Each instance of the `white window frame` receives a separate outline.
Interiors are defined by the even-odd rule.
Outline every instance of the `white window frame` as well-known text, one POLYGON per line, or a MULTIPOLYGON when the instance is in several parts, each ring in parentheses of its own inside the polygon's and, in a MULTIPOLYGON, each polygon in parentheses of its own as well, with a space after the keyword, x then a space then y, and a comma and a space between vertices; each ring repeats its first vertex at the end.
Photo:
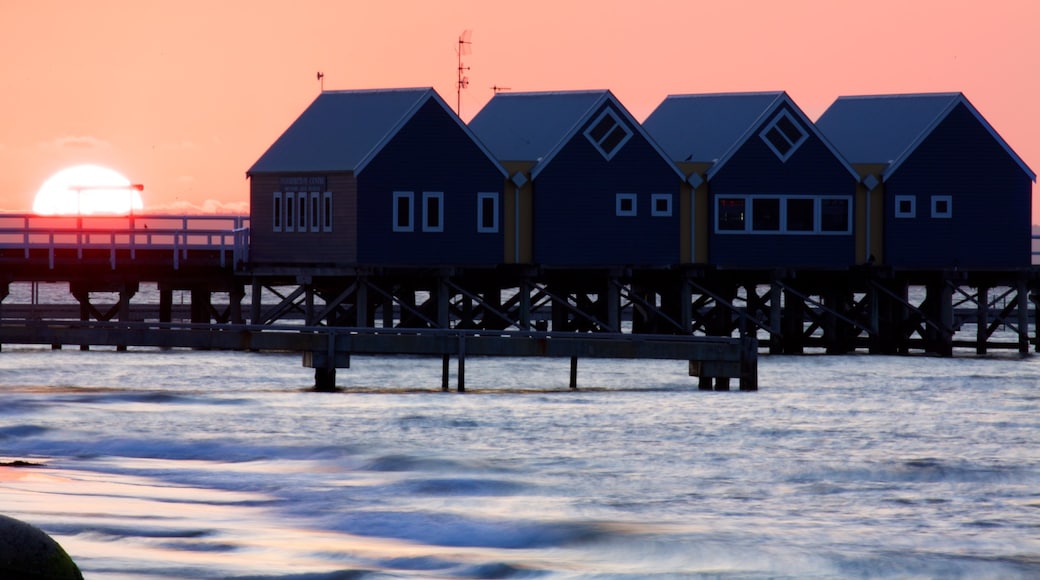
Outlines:
POLYGON ((444 209, 444 193, 437 191, 424 191, 422 194, 422 231, 435 233, 444 231, 444 224, 445 220, 444 209), (429 200, 436 200, 437 202, 439 220, 437 225, 430 225, 430 217, 428 214, 429 200))
POLYGON ((308 196, 308 192, 299 192, 297 195, 297 214, 298 218, 297 225, 297 231, 303 233, 307 231, 308 227, 307 227, 309 215, 308 196))
POLYGON ((799 121, 785 109, 781 110, 759 134, 760 137, 765 143, 781 161, 786 162, 809 137, 809 133, 800 121, 799 121), (767 136, 772 129, 776 128, 777 124, 785 118, 798 129, 801 134, 799 138, 793 141, 781 129, 777 128, 777 132, 790 144, 790 148, 784 153, 781 153, 767 136))
POLYGON ((414 192, 408 191, 393 191, 392 218, 392 230, 395 232, 410 232, 414 231, 414 192), (400 199, 408 199, 408 213, 406 223, 402 226, 399 214, 400 199))
POLYGON ((321 193, 316 191, 310 193, 309 210, 309 231, 313 233, 321 232, 321 193))
POLYGON ((638 208, 637 204, 638 196, 634 193, 616 193, 615 210, 615 215, 618 217, 634 217, 638 215, 638 208), (624 201, 631 201, 631 210, 625 210, 621 207, 624 201))
POLYGON ((952 195, 933 195, 931 198, 931 217, 941 219, 952 219, 952 195), (938 211, 938 203, 945 201, 947 209, 945 212, 938 211))
POLYGON ((282 192, 274 192, 272 198, 272 231, 277 232, 281 232, 283 228, 284 218, 284 209, 282 192))
POLYGON ((323 194, 322 211, 322 232, 333 232, 333 197, 331 191, 325 191, 323 194))
POLYGON ((720 235, 774 235, 797 236, 822 236, 851 235, 852 231, 854 206, 851 196, 833 195, 814 196, 801 194, 788 195, 784 194, 721 194, 714 197, 714 233, 720 235), (780 199, 779 230, 753 230, 754 216, 754 200, 761 199, 780 199), (787 201, 793 199, 813 199, 813 230, 787 230, 787 214, 788 206, 787 201), (738 199, 744 201, 744 230, 723 230, 719 228, 720 207, 722 199, 733 200, 738 199), (822 204, 823 200, 846 200, 846 220, 847 226, 845 230, 823 231, 822 226, 822 204))
POLYGON ((916 196, 912 195, 896 195, 894 198, 894 218, 916 218, 916 196), (910 205, 909 211, 904 212, 899 209, 903 201, 909 201, 910 205))
POLYGON ((651 195, 651 216, 656 217, 669 217, 673 215, 672 195, 665 193, 655 193, 651 195), (663 210, 658 210, 657 207, 659 201, 666 201, 666 208, 663 210))
POLYGON ((295 224, 297 219, 296 214, 296 192, 284 192, 283 232, 295 232, 295 224))
POLYGON ((478 192, 477 197, 477 233, 497 233, 499 230, 499 194, 496 192, 478 192), (490 227, 484 226, 484 219, 485 215, 484 208, 484 201, 488 199, 492 200, 492 224, 490 227))
POLYGON ((609 107, 608 107, 590 123, 584 133, 586 137, 607 161, 611 160, 613 156, 617 154, 632 137, 635 132, 609 107), (626 134, 609 152, 603 148, 602 143, 613 131, 616 127, 620 127, 626 134), (598 126, 608 115, 616 124, 606 131, 600 139, 595 139, 592 135, 592 130, 598 126))

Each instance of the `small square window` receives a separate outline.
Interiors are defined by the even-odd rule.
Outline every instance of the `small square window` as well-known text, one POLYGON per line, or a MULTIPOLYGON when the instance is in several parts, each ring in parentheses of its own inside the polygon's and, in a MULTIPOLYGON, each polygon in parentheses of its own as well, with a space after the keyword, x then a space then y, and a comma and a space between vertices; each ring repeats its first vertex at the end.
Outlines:
POLYGON ((931 218, 943 218, 947 219, 952 218, 952 196, 946 195, 937 195, 931 197, 931 218))
POLYGON ((636 194, 626 193, 618 193, 616 196, 616 216, 629 217, 637 215, 637 211, 636 202, 637 198, 636 194))
POLYGON ((651 215, 655 217, 668 217, 672 215, 672 198, 671 194, 651 194, 651 215))
POLYGON ((895 196, 895 218, 912 218, 916 217, 916 196, 895 196))

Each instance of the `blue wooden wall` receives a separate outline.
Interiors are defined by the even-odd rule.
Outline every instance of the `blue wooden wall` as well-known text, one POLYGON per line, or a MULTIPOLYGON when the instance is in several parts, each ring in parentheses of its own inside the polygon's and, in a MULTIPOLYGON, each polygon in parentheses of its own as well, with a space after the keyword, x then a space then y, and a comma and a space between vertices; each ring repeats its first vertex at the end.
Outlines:
MULTIPOLYGON (((679 260, 679 196, 681 180, 672 163, 664 157, 644 138, 638 125, 628 127, 634 134, 610 160, 606 160, 584 134, 587 125, 581 128, 536 177, 533 188, 535 224, 533 242, 535 262, 551 266, 637 265, 646 266, 677 264, 679 260), (651 196, 655 193, 672 194, 672 215, 667 217, 651 216, 651 196), (636 216, 616 216, 616 193, 633 193, 637 195, 636 216)), ((599 116, 601 109, 588 117, 590 125, 599 116)), ((618 114, 618 118, 628 123, 626 116, 618 114)), ((608 101, 603 108, 612 106, 608 101)))
MULTIPOLYGON (((709 180, 709 209, 707 221, 699 220, 698 227, 707 227, 709 232, 709 261, 721 267, 809 267, 844 268, 855 263, 855 234, 791 234, 733 233, 719 234, 715 232, 716 197, 735 194, 848 195, 852 205, 857 181, 844 162, 833 153, 810 127, 803 127, 809 134, 808 139, 785 161, 781 161, 759 136, 760 132, 779 110, 753 130, 739 148, 709 180)), ((795 112, 785 107, 793 118, 798 118, 795 112)))
POLYGON ((885 183, 885 245, 886 263, 896 267, 943 267, 988 268, 1024 267, 1030 265, 1031 181, 1016 162, 962 103, 956 107, 895 171, 885 183), (952 195, 952 218, 931 218, 931 199, 933 195, 952 195), (916 196, 916 218, 895 218, 895 196, 916 196))
POLYGON ((504 175, 442 106, 431 98, 362 171, 358 177, 358 263, 396 265, 488 265, 501 263, 504 254, 502 223, 504 175), (444 232, 422 232, 422 194, 423 190, 444 192, 444 232), (498 233, 477 233, 477 198, 478 192, 499 192, 498 221, 500 227, 498 233), (393 191, 410 191, 414 193, 413 232, 393 232, 393 191))

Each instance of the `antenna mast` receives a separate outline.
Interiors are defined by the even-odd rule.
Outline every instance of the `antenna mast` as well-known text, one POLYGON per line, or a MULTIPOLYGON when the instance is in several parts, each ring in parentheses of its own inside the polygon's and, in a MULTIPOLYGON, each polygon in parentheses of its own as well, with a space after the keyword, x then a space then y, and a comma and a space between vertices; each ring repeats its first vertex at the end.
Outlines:
POLYGON ((457 115, 461 116, 461 90, 468 87, 469 81, 468 77, 463 74, 471 68, 462 64, 462 56, 471 54, 471 42, 472 31, 468 29, 462 32, 458 39, 457 52, 458 61, 457 66, 458 79, 457 80, 457 115))

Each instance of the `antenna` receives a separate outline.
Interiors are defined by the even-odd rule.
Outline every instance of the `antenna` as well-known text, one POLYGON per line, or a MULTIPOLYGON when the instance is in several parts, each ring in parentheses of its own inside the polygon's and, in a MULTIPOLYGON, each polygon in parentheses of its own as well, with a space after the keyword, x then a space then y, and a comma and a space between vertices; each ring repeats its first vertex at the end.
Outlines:
POLYGON ((494 85, 491 88, 496 95, 500 92, 506 91, 510 91, 511 89, 510 87, 506 87, 494 85))
POLYGON ((468 77, 464 75, 464 71, 470 70, 470 67, 462 65, 462 56, 471 54, 472 36, 472 30, 466 29, 460 35, 458 39, 457 52, 458 61, 457 66, 458 77, 457 84, 457 115, 461 116, 461 90, 468 87, 469 81, 468 77))
POLYGON ((324 73, 320 71, 318 71, 316 75, 316 79, 320 82, 320 89, 323 93, 324 89, 324 73))

